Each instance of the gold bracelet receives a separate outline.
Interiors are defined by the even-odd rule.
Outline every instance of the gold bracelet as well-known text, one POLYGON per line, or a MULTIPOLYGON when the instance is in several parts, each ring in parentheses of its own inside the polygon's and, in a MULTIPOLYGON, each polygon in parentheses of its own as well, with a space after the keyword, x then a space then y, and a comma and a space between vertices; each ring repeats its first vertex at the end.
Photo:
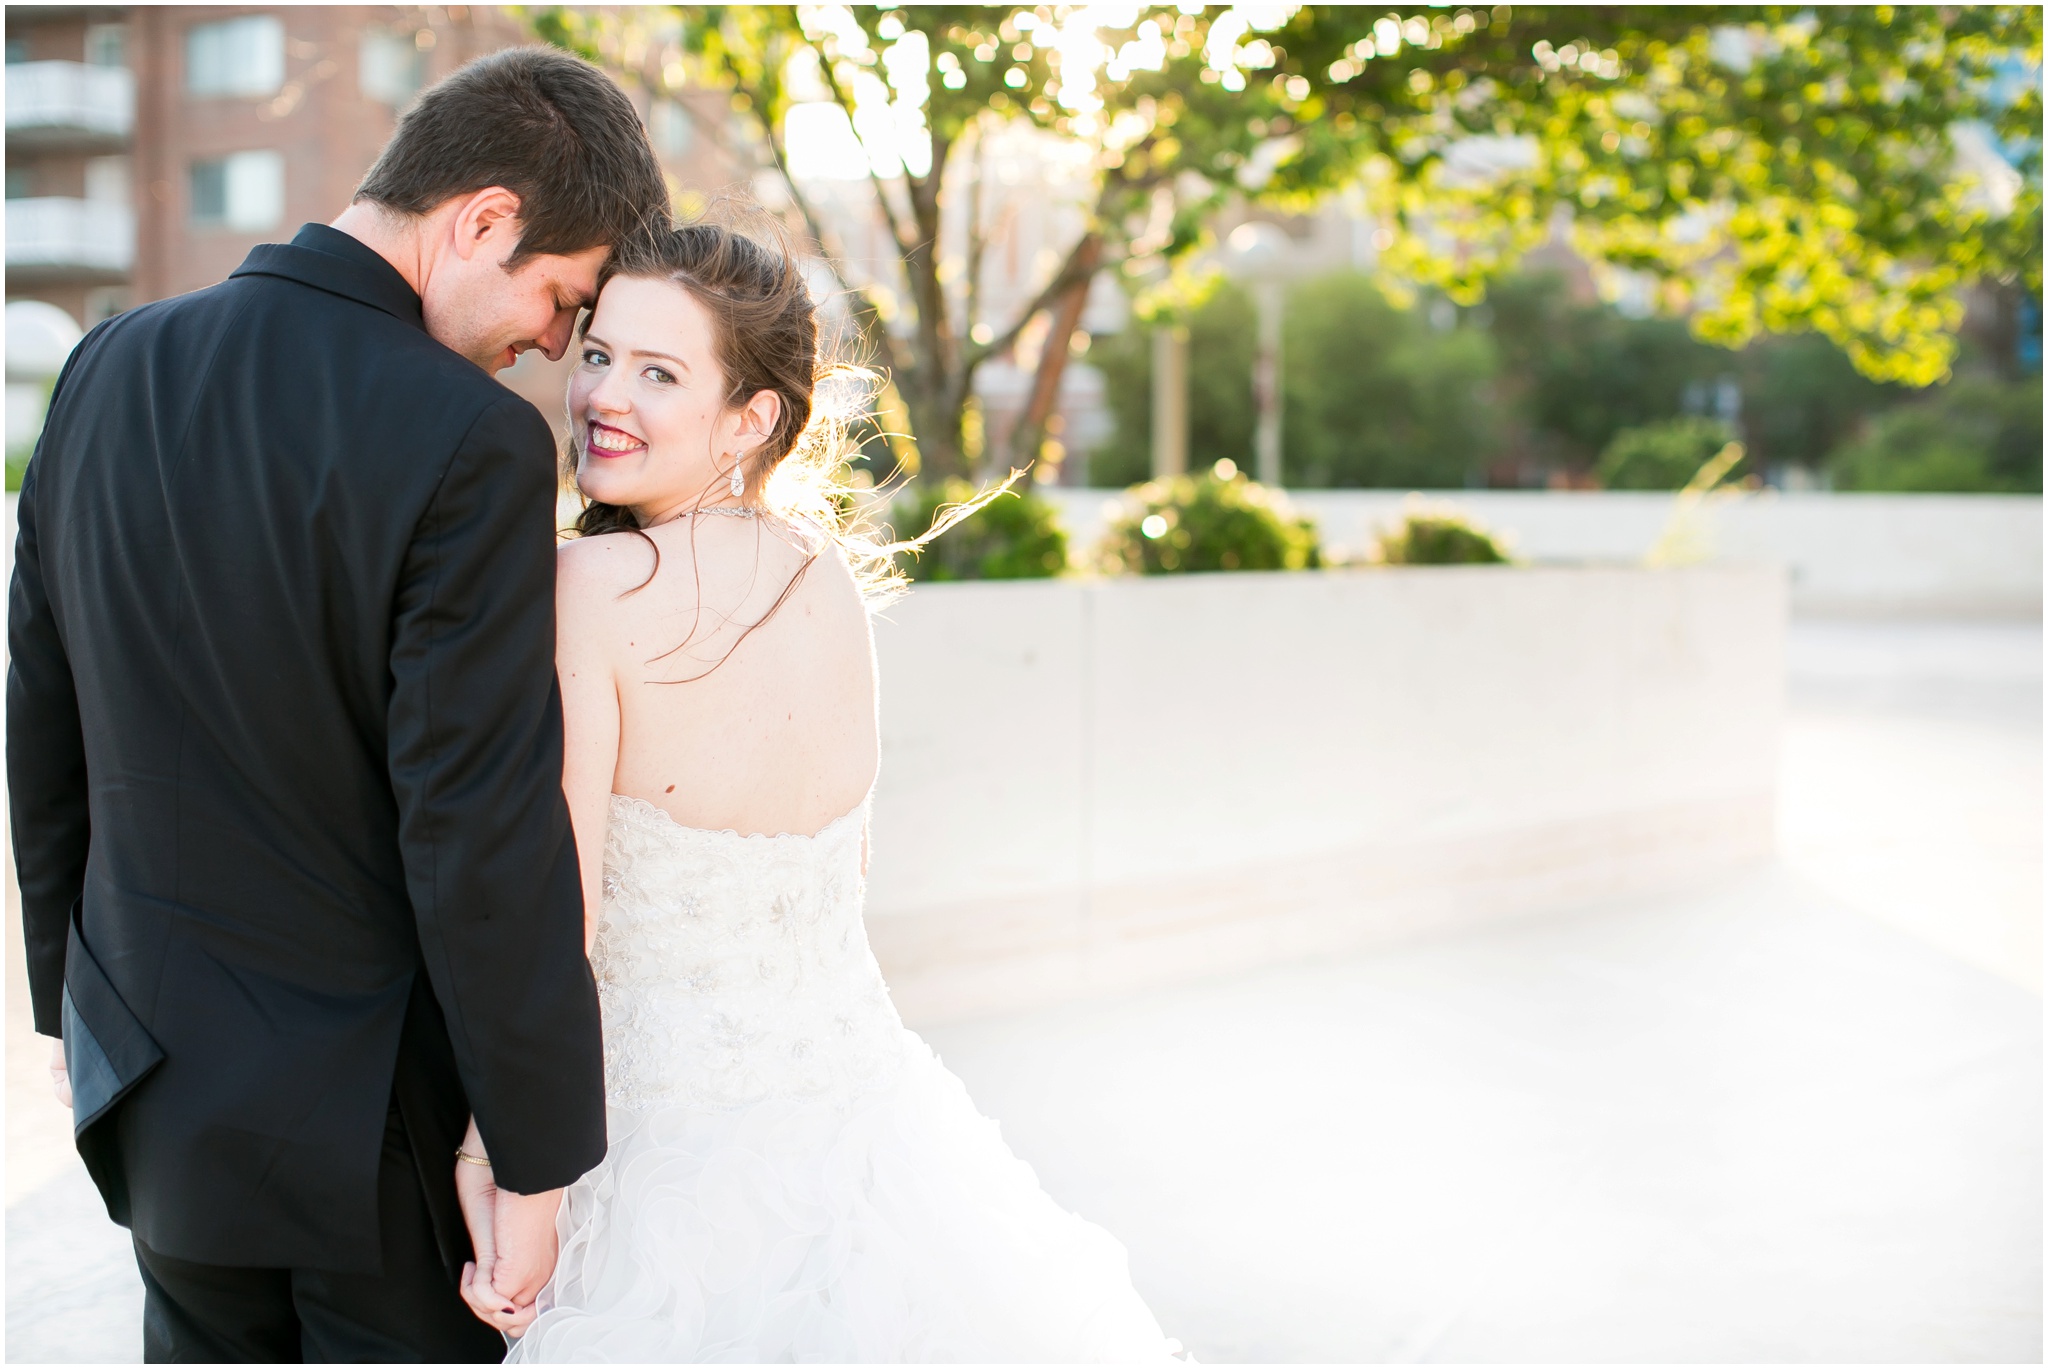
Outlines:
POLYGON ((487 1167, 491 1167, 491 1162, 488 1157, 482 1157, 469 1154, 459 1146, 455 1152, 457 1160, 487 1167))

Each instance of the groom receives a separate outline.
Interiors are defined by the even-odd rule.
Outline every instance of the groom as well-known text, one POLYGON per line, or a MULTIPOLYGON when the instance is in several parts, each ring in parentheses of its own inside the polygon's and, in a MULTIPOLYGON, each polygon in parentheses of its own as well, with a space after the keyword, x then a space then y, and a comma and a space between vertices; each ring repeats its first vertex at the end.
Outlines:
POLYGON ((554 443, 541 415, 491 378, 529 348, 560 357, 612 245, 666 213, 663 180, 629 101, 600 71, 562 53, 529 47, 475 61, 420 97, 336 224, 255 251, 224 284, 126 313, 92 331, 67 364, 22 488, 9 620, 7 767, 36 1029, 64 1039, 78 1147, 116 1222, 131 1228, 145 1288, 148 1360, 499 1360, 505 1348, 457 1293, 470 1246, 455 1195, 456 1150, 473 1111, 498 1185, 496 1290, 529 1303, 552 1269, 558 1193, 605 1153, 598 1004, 582 946, 581 884, 560 782, 563 738, 553 659, 554 443))

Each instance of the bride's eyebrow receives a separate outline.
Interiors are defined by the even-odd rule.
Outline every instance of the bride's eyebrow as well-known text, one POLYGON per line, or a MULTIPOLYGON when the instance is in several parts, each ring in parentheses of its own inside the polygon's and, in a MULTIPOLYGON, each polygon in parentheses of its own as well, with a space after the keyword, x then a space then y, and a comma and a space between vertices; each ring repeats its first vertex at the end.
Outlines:
MULTIPOLYGON (((657 358, 671 363, 686 372, 691 370, 689 364, 678 357, 661 351, 646 349, 631 349, 628 354, 635 357, 646 357, 657 358)), ((584 345, 616 353, 617 349, 593 333, 586 332, 583 341, 584 345)))

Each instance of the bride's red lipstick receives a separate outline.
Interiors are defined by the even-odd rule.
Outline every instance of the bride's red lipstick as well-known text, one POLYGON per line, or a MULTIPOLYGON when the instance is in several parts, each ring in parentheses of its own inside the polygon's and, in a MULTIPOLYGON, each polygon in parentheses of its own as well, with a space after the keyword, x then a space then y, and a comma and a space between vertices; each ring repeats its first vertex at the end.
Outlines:
POLYGON ((621 430, 593 420, 588 423, 588 438, 585 446, 592 455, 611 458, 626 456, 644 450, 647 444, 643 440, 621 430), (601 445, 601 441, 618 445, 601 445))

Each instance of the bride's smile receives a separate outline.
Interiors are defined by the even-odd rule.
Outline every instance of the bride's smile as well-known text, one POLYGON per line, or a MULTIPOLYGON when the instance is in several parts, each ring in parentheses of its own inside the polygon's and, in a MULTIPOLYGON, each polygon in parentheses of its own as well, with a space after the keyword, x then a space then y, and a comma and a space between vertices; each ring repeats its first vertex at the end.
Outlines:
POLYGON ((690 292, 669 281, 618 276, 607 283, 586 329, 567 400, 576 444, 578 487, 593 502, 629 509, 641 528, 668 520, 690 509, 742 502, 763 445, 782 417, 782 401, 772 389, 739 397, 719 360, 716 320, 690 292))
POLYGON ((622 430, 592 419, 589 424, 588 448, 593 454, 602 457, 616 457, 644 450, 647 445, 644 441, 622 430))

